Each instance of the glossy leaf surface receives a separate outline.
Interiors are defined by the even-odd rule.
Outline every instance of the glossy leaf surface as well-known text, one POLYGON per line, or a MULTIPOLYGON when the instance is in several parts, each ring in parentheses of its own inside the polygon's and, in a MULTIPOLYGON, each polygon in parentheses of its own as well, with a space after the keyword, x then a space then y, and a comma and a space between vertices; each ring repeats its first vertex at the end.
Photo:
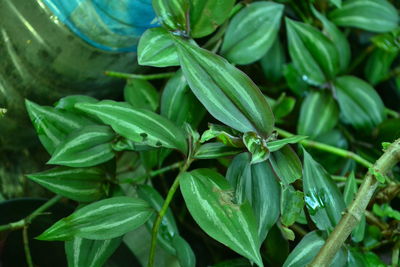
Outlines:
POLYGON ((126 233, 144 224, 150 217, 154 211, 144 200, 124 196, 106 199, 90 204, 76 211, 69 216, 58 221, 38 237, 39 240, 71 240, 75 237, 79 237, 96 240, 103 240, 110 239, 121 236, 126 233))
POLYGON ((168 31, 162 28, 153 28, 147 30, 142 36, 139 42, 138 49, 138 63, 141 65, 157 67, 162 67, 175 66, 179 65, 179 61, 176 49, 168 31))
POLYGON ((78 104, 77 107, 86 112, 97 116, 105 123, 109 125, 119 134, 135 142, 140 142, 147 145, 155 147, 161 147, 174 148, 186 153, 187 145, 185 136, 182 130, 180 129, 169 120, 157 114, 147 110, 132 108, 129 104, 117 102, 109 100, 105 100, 95 104, 78 104))
POLYGON ((152 0, 152 5, 155 12, 158 17, 159 21, 166 27, 171 30, 175 31, 176 30, 185 31, 187 28, 186 15, 187 9, 188 11, 189 4, 187 0, 152 0))
POLYGON ((214 142, 212 143, 208 143, 201 145, 194 156, 194 158, 199 159, 211 159, 229 156, 235 155, 241 152, 243 150, 237 148, 228 146, 222 143, 214 142))
POLYGON ((251 163, 255 164, 267 160, 270 154, 270 151, 265 141, 259 136, 255 133, 251 132, 248 132, 243 135, 243 142, 250 153, 251 155, 251 163))
POLYGON ((337 9, 330 13, 329 18, 337 25, 354 27, 374 32, 385 32, 390 31, 397 27, 399 22, 399 17, 398 12, 394 6, 389 1, 383 0, 348 0, 343 3, 341 8, 337 9))
POLYGON ((225 59, 205 50, 175 36, 175 40, 177 47, 182 69, 192 91, 212 116, 231 127, 242 132, 246 132, 250 131, 257 132, 262 136, 269 136, 273 129, 274 121, 274 117, 270 108, 264 97, 258 87, 251 81, 249 77, 229 63, 225 59))
POLYGON ((330 176, 320 164, 314 160, 310 154, 305 149, 304 151, 303 188, 305 196, 305 201, 309 212, 312 219, 320 230, 329 230, 334 228, 341 218, 341 213, 346 208, 343 197, 338 188, 330 176))
POLYGON ((296 153, 288 146, 286 146, 281 149, 272 153, 269 158, 269 160, 275 172, 280 179, 281 182, 286 185, 292 183, 298 179, 300 179, 302 175, 302 165, 300 160, 296 153))
POLYGON ((362 80, 353 76, 344 76, 337 79, 334 83, 334 88, 343 118, 345 122, 349 123, 357 129, 362 129, 369 130, 382 122, 385 117, 383 101, 373 88, 369 84, 362 80))
POLYGON ((87 167, 94 166, 107 161, 114 157, 114 152, 112 151, 111 142, 114 138, 115 134, 108 126, 98 125, 91 125, 83 128, 68 135, 67 138, 58 145, 51 158, 48 162, 48 164, 55 164, 73 167, 87 167))
POLYGON ((280 27, 280 22, 284 6, 273 2, 256 2, 247 5, 238 12, 230 22, 225 35, 221 50, 222 55, 227 58, 230 62, 238 64, 248 64, 258 60, 269 50, 275 41, 280 27))
POLYGON ((158 107, 159 103, 159 96, 158 92, 151 83, 145 80, 137 79, 128 79, 126 85, 124 89, 124 100, 129 103, 132 107, 136 108, 140 108, 147 109, 151 111, 156 111, 158 107))
POLYGON ((27 175, 28 178, 55 193, 80 202, 91 202, 100 199, 105 193, 103 186, 105 182, 106 174, 101 168, 93 167, 95 168, 78 168, 59 167, 37 173, 27 175))
POLYGON ((234 202, 235 197, 233 188, 228 183, 223 176, 214 171, 207 169, 200 169, 184 174, 181 178, 180 187, 187 206, 194 219, 205 232, 212 237, 230 248, 240 254, 255 262, 258 266, 263 266, 259 250, 260 243, 257 232, 257 223, 249 203, 238 204, 234 202))

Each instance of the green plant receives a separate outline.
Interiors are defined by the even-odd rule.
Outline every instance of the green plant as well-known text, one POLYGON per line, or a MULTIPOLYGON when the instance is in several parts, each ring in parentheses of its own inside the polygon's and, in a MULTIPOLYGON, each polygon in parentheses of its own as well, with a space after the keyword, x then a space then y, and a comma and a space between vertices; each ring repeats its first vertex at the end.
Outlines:
POLYGON ((386 0, 373 0, 245 1, 237 3, 233 0, 153 0, 153 6, 162 25, 144 32, 138 47, 138 61, 142 66, 167 67, 168 73, 132 74, 107 72, 108 75, 127 79, 123 102, 96 99, 77 95, 63 98, 52 107, 26 102, 28 112, 41 142, 51 156, 48 164, 62 166, 26 176, 58 195, 25 220, 1 226, 0 230, 27 229, 28 224, 41 212, 63 196, 79 203, 75 212, 54 224, 37 238, 41 240, 64 240, 69 266, 88 266, 88 259, 93 259, 90 266, 101 266, 119 245, 123 235, 145 224, 151 233, 148 266, 154 266, 157 243, 168 253, 176 256, 182 266, 208 265, 223 266, 241 265, 302 266, 345 266, 385 266, 384 259, 380 259, 382 245, 391 249, 391 264, 397 267, 399 260, 398 212, 394 208, 400 192, 398 163, 400 159, 400 114, 388 106, 399 107, 400 93, 399 61, 400 39, 399 16, 395 5, 386 0), (224 246, 209 241, 211 237, 242 256, 224 257, 224 246), (159 81, 157 89, 149 80, 168 79, 164 87, 159 81), (177 199, 178 188, 184 198, 177 199), (296 136, 281 128, 297 132, 296 136), (197 254, 191 249, 196 243, 197 254), (191 216, 198 225, 193 227, 191 216))

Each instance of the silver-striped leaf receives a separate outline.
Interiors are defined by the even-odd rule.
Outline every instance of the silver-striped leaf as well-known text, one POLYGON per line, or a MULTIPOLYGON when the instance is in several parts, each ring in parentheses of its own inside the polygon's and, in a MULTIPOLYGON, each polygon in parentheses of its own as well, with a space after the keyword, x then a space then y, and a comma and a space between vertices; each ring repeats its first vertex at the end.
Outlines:
POLYGON ((225 35, 221 50, 221 54, 231 62, 237 64, 248 64, 258 60, 271 48, 275 41, 280 27, 280 23, 284 7, 284 5, 271 2, 256 2, 247 5, 236 14, 230 22, 225 35))
POLYGON ((105 100, 95 104, 78 103, 76 107, 90 114, 98 116, 104 123, 109 125, 120 135, 135 142, 142 143, 154 147, 162 147, 178 149, 184 153, 187 151, 187 147, 186 138, 184 132, 180 129, 172 122, 166 118, 155 113, 144 109, 136 109, 126 103, 117 102, 109 100, 105 100))
POLYGON ((306 97, 303 102, 301 106, 299 120, 297 126, 297 133, 302 135, 306 135, 310 137, 310 138, 314 138, 330 131, 335 127, 339 119, 339 108, 336 102, 331 94, 327 92, 319 91, 311 91, 306 97))
POLYGON ((181 66, 184 74, 192 91, 212 116, 218 120, 235 129, 242 132, 256 132, 264 137, 268 137, 273 130, 274 120, 273 114, 268 104, 260 90, 248 76, 241 71, 230 64, 223 58, 175 36, 174 38, 177 48, 181 66))
POLYGON ((141 65, 157 67, 179 66, 179 61, 176 49, 168 31, 163 28, 158 27, 149 29, 141 36, 138 46, 138 63, 141 65))
POLYGON ((121 236, 128 232, 133 230, 144 224, 150 218, 154 211, 147 202, 141 199, 122 196, 120 197, 115 197, 102 200, 92 203, 79 209, 70 215, 58 221, 36 238, 40 240, 71 240, 75 237, 97 240, 103 240, 110 239, 121 236))
POLYGON ((106 181, 106 175, 103 169, 98 167, 86 168, 57 167, 52 169, 37 173, 27 175, 28 178, 55 193, 73 200, 81 202, 91 202, 99 199, 106 194, 103 187, 106 181))
POLYGON ((347 27, 354 27, 373 32, 387 32, 393 30, 398 26, 399 20, 398 10, 387 0, 348 0, 343 3, 342 7, 334 10, 329 14, 329 18, 337 25, 347 27))
POLYGON ((115 137, 115 133, 108 126, 100 125, 90 125, 71 133, 67 138, 58 145, 51 158, 47 163, 67 166, 72 167, 88 167, 97 165, 106 162, 114 157, 114 153, 112 149, 111 142, 115 137))
POLYGON ((390 75, 390 68, 393 62, 399 54, 398 51, 394 52, 387 51, 379 48, 376 48, 369 57, 365 66, 364 71, 365 77, 370 84, 375 85, 390 75))
POLYGON ((159 105, 160 96, 158 92, 152 84, 146 80, 136 79, 128 79, 126 85, 124 89, 124 100, 129 103, 132 107, 136 108, 140 108, 147 109, 151 111, 156 111, 159 105))
POLYGON ((120 237, 104 240, 92 240, 80 238, 77 237, 72 240, 65 242, 65 250, 67 258, 68 267, 102 267, 106 262, 109 258, 120 245, 123 239, 120 237))
POLYGON ((258 233, 261 244, 264 241, 269 231, 279 218, 280 210, 280 188, 275 174, 269 162, 263 162, 256 164, 251 164, 251 158, 249 153, 242 153, 234 158, 227 170, 226 177, 234 189, 238 204, 249 201, 258 222, 258 233))
POLYGON ((247 201, 241 205, 234 202, 235 197, 233 189, 225 178, 215 171, 208 169, 199 169, 191 172, 184 173, 181 178, 180 185, 181 191, 188 209, 190 213, 199 226, 209 235, 213 238, 229 247, 231 249, 254 262, 259 266, 263 266, 259 248, 261 244, 258 237, 257 230, 257 222, 251 207, 247 201))
POLYGON ((189 1, 185 0, 152 0, 152 5, 155 12, 159 20, 164 26, 170 30, 177 31, 184 31, 187 29, 186 14, 189 7, 189 1))
POLYGON ((281 182, 286 185, 290 184, 297 180, 301 178, 302 174, 302 165, 300 160, 297 155, 289 145, 288 145, 272 153, 269 158, 270 163, 281 182))
POLYGON ((200 146, 196 152, 194 156, 195 159, 213 159, 230 156, 236 155, 242 151, 242 149, 237 148, 225 145, 225 144, 217 142, 213 142, 211 143, 207 143, 200 146))
POLYGON ((273 152, 278 150, 288 144, 294 144, 299 142, 309 137, 305 136, 297 135, 294 135, 283 139, 271 141, 266 144, 270 152, 273 152))
POLYGON ((341 117, 345 122, 350 124, 357 129, 362 130, 370 130, 375 127, 385 119, 384 105, 380 97, 372 86, 357 77, 351 76, 343 76, 338 78, 334 82, 334 89, 341 113, 341 117))

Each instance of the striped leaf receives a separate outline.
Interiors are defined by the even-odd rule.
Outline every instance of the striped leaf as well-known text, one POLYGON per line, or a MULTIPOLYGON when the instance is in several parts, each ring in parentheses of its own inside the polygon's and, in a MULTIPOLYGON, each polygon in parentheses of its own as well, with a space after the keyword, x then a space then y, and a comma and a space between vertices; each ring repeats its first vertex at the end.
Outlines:
MULTIPOLYGON (((319 251, 325 242, 323 235, 320 231, 313 231, 304 236, 302 239, 292 251, 289 255, 284 264, 283 267, 300 267, 307 266, 312 261, 319 251)), ((329 266, 334 267, 345 267, 347 262, 347 256, 344 250, 342 249, 336 255, 329 266)))
POLYGON ((283 5, 271 2, 256 2, 247 5, 238 12, 230 22, 225 35, 221 50, 222 55, 231 62, 237 64, 248 64, 258 60, 269 50, 275 41, 280 27, 280 23, 284 7, 283 5))
POLYGON ((88 205, 76 211, 69 216, 62 219, 57 222, 36 238, 42 240, 71 240, 76 237, 98 240, 103 240, 110 239, 124 235, 124 234, 137 228, 146 222, 155 211, 143 200, 129 197, 122 196, 102 200, 88 205))
POLYGON ((238 204, 244 203, 246 200, 249 201, 258 222, 258 233, 261 244, 265 239, 268 233, 268 232, 278 219, 280 212, 280 187, 277 181, 277 179, 269 162, 264 162, 256 164, 251 164, 251 158, 249 153, 242 153, 234 158, 227 171, 226 178, 234 188, 236 197, 238 204))
POLYGON ((76 103, 82 103, 80 102, 89 103, 95 103, 99 101, 95 98, 85 95, 72 95, 61 98, 54 104, 54 108, 82 114, 82 111, 76 109, 75 106, 76 103))
POLYGON ((307 151, 303 149, 304 153, 303 187, 303 189, 305 196, 305 203, 312 219, 320 230, 332 230, 340 220, 342 211, 346 208, 342 195, 337 186, 322 166, 312 158, 312 157, 307 151))
POLYGON ((167 82, 163 91, 161 99, 161 108, 160 113, 165 117, 173 121, 176 125, 181 126, 186 122, 196 128, 206 113, 204 108, 191 91, 185 78, 181 70, 178 70, 174 76, 167 82))
POLYGON ((154 147, 164 147, 177 149, 186 154, 187 149, 187 145, 185 136, 182 130, 180 129, 169 120, 157 114, 147 110, 141 109, 135 109, 128 104, 109 100, 105 100, 95 104, 77 104, 77 108, 81 109, 89 114, 97 115, 104 123, 110 125, 114 130, 116 132, 127 139, 154 147))
POLYGON ((287 185, 292 183, 298 179, 300 179, 302 175, 302 167, 301 162, 296 153, 292 149, 288 144, 279 150, 274 152, 270 154, 269 160, 275 172, 283 184, 287 185))
MULTIPOLYGON (((284 66, 283 73, 286 82, 289 88, 295 95, 300 96, 304 96, 308 90, 309 86, 296 68, 293 63, 289 63, 284 66)), ((303 52, 306 53, 308 52, 303 52)))
POLYGON ((304 193, 300 191, 295 190, 292 186, 282 186, 281 201, 280 205, 281 209, 281 222, 284 226, 288 227, 292 225, 296 222, 300 215, 303 210, 305 204, 304 199, 304 193))
POLYGON ((273 129, 274 121, 274 116, 267 102, 258 87, 253 83, 249 77, 229 63, 223 58, 196 46, 178 37, 174 37, 182 69, 192 91, 212 116, 218 120, 235 129, 242 132, 247 132, 251 131, 256 132, 263 137, 269 136, 273 129))
POLYGON ((340 8, 342 4, 342 0, 329 0, 330 2, 331 3, 337 7, 338 8, 340 8))
POLYGON ((68 267, 101 267, 105 264, 108 259, 120 245, 122 241, 121 236, 113 239, 101 240, 92 240, 80 238, 77 237, 70 241, 65 241, 65 250, 67 258, 68 263, 68 267))
POLYGON ((68 135, 67 138, 58 145, 51 158, 48 162, 48 164, 54 164, 72 167, 88 167, 97 165, 107 161, 114 157, 114 152, 112 151, 111 142, 115 137, 115 133, 107 126, 99 125, 89 125, 68 135))
POLYGON ((265 141, 256 134, 252 132, 248 132, 243 135, 243 142, 245 145, 247 149, 251 154, 251 163, 253 164, 262 162, 268 159, 270 152, 265 141))
POLYGON ((272 82, 278 82, 282 78, 283 74, 283 70, 286 58, 285 57, 285 52, 283 47, 279 39, 280 38, 276 38, 274 43, 264 56, 261 58, 260 62, 264 75, 266 79, 272 82))
POLYGON ((365 66, 364 72, 365 76, 369 83, 373 85, 378 84, 382 80, 389 75, 391 65, 398 55, 398 52, 391 52, 378 48, 373 51, 368 60, 365 66))
POLYGON ((66 137, 70 133, 87 125, 94 124, 94 122, 84 117, 62 110, 50 107, 37 105, 33 102, 26 100, 25 102, 28 113, 34 127, 42 144, 49 153, 52 154, 56 148, 66 137))
POLYGON ((55 193, 80 202, 90 202, 98 200, 103 196, 105 192, 103 187, 106 181, 106 175, 103 169, 94 167, 92 168, 78 168, 58 167, 46 171, 27 175, 28 178, 55 193))
POLYGON ((294 65, 301 75, 303 80, 312 85, 320 85, 335 77, 339 70, 339 55, 332 41, 330 40, 317 29, 310 25, 294 21, 286 18, 286 25, 289 44, 288 45, 290 54, 294 65))
POLYGON ((333 11, 329 15, 329 17, 336 25, 348 27, 354 27, 373 32, 385 32, 393 30, 398 26, 399 20, 398 10, 387 0, 348 0, 343 3, 342 7, 333 11))
POLYGON ((314 138, 330 131, 335 127, 338 121, 339 117, 339 109, 337 103, 329 93, 321 91, 313 91, 307 95, 303 102, 301 106, 299 121, 297 125, 297 133, 302 135, 306 135, 314 138))
POLYGON ((260 243, 257 232, 257 222, 252 211, 251 207, 248 202, 241 204, 234 203, 234 190, 223 176, 212 170, 206 169, 199 169, 188 173, 184 173, 181 178, 180 187, 186 204, 190 213, 199 226, 210 236, 240 254, 254 262, 259 266, 263 266, 261 256, 259 251, 260 243))
POLYGON ((210 34, 229 17, 235 2, 235 0, 190 0, 190 17, 191 37, 198 38, 206 36, 210 34))
POLYGON ((376 92, 374 88, 364 81, 354 76, 345 76, 337 78, 334 82, 334 89, 339 105, 342 117, 345 122, 350 124, 357 129, 362 130, 369 130, 381 123, 385 119, 384 105, 380 97, 376 92))
POLYGON ((224 144, 228 146, 240 148, 244 146, 242 138, 240 137, 240 133, 236 132, 236 131, 229 127, 210 123, 208 124, 209 129, 204 132, 201 137, 200 142, 201 143, 203 143, 210 140, 215 138, 216 139, 224 144))
POLYGON ((176 49, 168 31, 162 28, 161 27, 148 29, 141 37, 138 46, 138 63, 141 65, 158 67, 162 67, 175 66, 179 65, 179 61, 176 49))
POLYGON ((186 13, 189 7, 189 0, 152 0, 152 5, 155 12, 160 22, 167 28, 171 30, 176 30, 185 31, 187 27, 186 18, 186 13))
POLYGON ((200 146, 196 152, 194 156, 194 158, 199 159, 212 159, 230 156, 236 155, 242 151, 242 149, 237 148, 225 145, 225 144, 217 142, 212 142, 214 143, 207 143, 200 146))
POLYGON ((147 109, 151 111, 156 111, 158 107, 159 103, 159 94, 158 92, 151 83, 145 80, 137 79, 128 79, 126 85, 124 89, 124 100, 129 103, 132 107, 136 108, 140 108, 147 109))
POLYGON ((307 138, 307 136, 295 135, 292 136, 287 138, 286 138, 278 140, 267 142, 267 144, 266 144, 270 152, 272 152, 276 151, 280 149, 288 144, 294 144, 299 142, 307 138))
POLYGON ((339 58, 340 72, 345 72, 347 68, 350 61, 351 55, 350 45, 345 35, 338 29, 334 23, 330 21, 323 15, 314 8, 312 6, 312 11, 315 16, 322 22, 323 26, 323 32, 333 43, 338 53, 339 58))

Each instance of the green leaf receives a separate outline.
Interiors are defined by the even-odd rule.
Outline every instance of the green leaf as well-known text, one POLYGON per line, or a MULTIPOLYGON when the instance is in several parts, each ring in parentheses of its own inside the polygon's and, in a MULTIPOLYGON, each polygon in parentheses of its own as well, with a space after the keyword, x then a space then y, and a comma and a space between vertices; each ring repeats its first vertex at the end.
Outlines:
POLYGON ((112 151, 111 142, 115 136, 114 132, 107 126, 99 125, 90 125, 73 132, 62 142, 57 147, 48 163, 49 164, 54 164, 72 167, 88 167, 100 164, 114 158, 114 152, 112 151))
POLYGON ((269 148, 267 146, 266 140, 265 140, 259 136, 255 133, 251 132, 248 132, 243 135, 243 142, 248 150, 251 154, 251 163, 253 164, 261 162, 267 160, 270 154, 269 148))
POLYGON ((89 168, 78 168, 58 167, 38 173, 36 173, 27 175, 28 178, 55 193, 80 202, 90 202, 98 200, 103 196, 105 192, 103 187, 106 181, 106 175, 103 169, 97 167, 89 168))
POLYGON ((299 72, 295 67, 293 63, 291 63, 284 66, 283 73, 284 76, 287 84, 289 88, 292 92, 298 96, 303 96, 306 92, 309 86, 308 85, 305 81, 302 76, 299 72))
POLYGON ((261 249, 263 258, 266 260, 269 265, 267 266, 282 266, 287 257, 289 253, 289 244, 288 240, 284 238, 279 228, 276 225, 271 228, 263 245, 261 249))
POLYGON ((323 26, 323 32, 333 43, 338 53, 339 58, 340 72, 345 72, 348 66, 350 61, 351 55, 350 45, 345 35, 336 27, 334 23, 328 20, 325 16, 320 13, 314 8, 312 6, 312 11, 315 16, 322 22, 323 26))
POLYGON ((77 104, 77 108, 78 108, 90 114, 98 116, 104 123, 109 125, 119 134, 135 142, 139 142, 154 147, 161 147, 174 148, 186 153, 187 149, 187 145, 185 136, 182 130, 180 129, 169 120, 157 114, 147 110, 132 108, 129 104, 117 102, 109 100, 105 100, 95 104, 77 104))
POLYGON ((36 238, 42 240, 70 240, 75 237, 97 240, 101 240, 110 239, 121 236, 126 233, 135 229, 145 223, 155 211, 145 201, 140 199, 122 196, 123 197, 115 197, 98 201, 88 205, 76 211, 69 216, 62 219, 57 222, 36 238))
MULTIPOLYGON (((276 38, 272 46, 261 59, 260 62, 263 72, 267 80, 273 82, 278 82, 282 78, 285 61, 285 55, 284 48, 280 42, 279 38, 276 38)), ((274 112, 275 116, 277 114, 274 112)))
POLYGON ((304 193, 300 191, 295 190, 292 186, 282 186, 281 201, 281 221, 284 226, 288 227, 295 223, 299 217, 303 209, 305 204, 304 199, 304 193))
POLYGON ((101 267, 105 264, 108 259, 120 245, 122 241, 122 237, 117 237, 117 238, 105 240, 92 240, 80 238, 74 238, 73 240, 65 242, 65 250, 68 262, 68 267, 101 267))
MULTIPOLYGON (((304 236, 300 242, 292 251, 289 255, 284 264, 283 267, 301 267, 306 266, 312 261, 319 251, 325 242, 324 238, 320 235, 323 235, 318 231, 313 231, 304 236)), ((342 267, 346 266, 347 256, 343 249, 336 254, 330 265, 332 267, 342 267)))
POLYGON ((287 138, 286 138, 278 140, 267 142, 267 148, 268 148, 271 153, 280 149, 288 144, 294 144, 299 142, 305 139, 307 139, 307 136, 295 135, 292 136, 287 138))
POLYGON ((320 86, 321 85, 335 77, 339 70, 339 55, 332 41, 330 40, 317 29, 309 25, 286 18, 286 25, 289 45, 288 43, 289 52, 293 61, 293 63, 304 81, 312 85, 320 86))
POLYGON ((394 30, 390 32, 373 36, 371 39, 372 43, 378 48, 388 52, 394 53, 399 52, 400 48, 399 44, 398 43, 398 39, 400 36, 400 27, 399 27, 394 30))
POLYGON ((141 65, 157 67, 179 66, 179 61, 175 46, 173 40, 172 40, 168 31, 162 28, 161 27, 148 29, 141 37, 138 46, 138 63, 141 65))
POLYGON ((389 52, 378 48, 373 51, 368 60, 365 66, 364 73, 366 78, 372 85, 376 85, 386 77, 387 77, 390 71, 390 68, 393 62, 396 58, 398 54, 397 52, 389 52))
POLYGON ((389 204, 385 203, 380 206, 378 204, 374 204, 373 209, 373 211, 377 216, 382 217, 387 217, 392 218, 396 220, 400 220, 400 213, 399 211, 392 208, 389 204))
POLYGON ((54 108, 45 106, 40 106, 28 100, 25 101, 25 102, 28 113, 31 120, 35 128, 39 138, 42 144, 49 153, 52 154, 56 148, 65 138, 69 134, 75 130, 94 123, 90 120, 72 113, 54 108))
POLYGON ((395 29, 398 25, 399 19, 398 12, 394 6, 385 0, 346 0, 343 4, 341 8, 337 9, 330 13, 329 17, 336 25, 348 27, 354 27, 374 32, 386 32, 395 29))
POLYGON ((82 111, 76 109, 75 106, 76 103, 82 103, 80 102, 87 103, 95 103, 99 101, 95 98, 85 95, 72 95, 61 98, 54 104, 54 108, 82 114, 82 111))
POLYGON ((274 121, 274 116, 267 102, 258 87, 253 83, 249 77, 229 63, 223 58, 183 40, 178 37, 174 37, 178 52, 182 69, 192 91, 213 117, 229 126, 241 132, 247 132, 251 131, 259 133, 263 137, 269 136, 273 129, 274 121))
POLYGON ((342 211, 346 208, 342 195, 337 186, 322 166, 312 158, 310 154, 303 148, 304 154, 303 187, 306 205, 312 219, 320 230, 332 230, 340 220, 342 211))
POLYGON ((200 146, 196 152, 194 156, 195 159, 212 159, 236 155, 242 151, 242 149, 237 148, 229 146, 226 145, 222 143, 215 142, 213 143, 207 143, 200 146))
POLYGON ((188 173, 184 173, 181 178, 180 187, 186 204, 191 214, 196 222, 208 235, 261 266, 263 265, 259 250, 261 244, 258 237, 257 230, 257 222, 252 211, 251 207, 248 202, 241 204, 234 203, 234 193, 233 189, 225 178, 216 172, 208 169, 199 169, 188 173))
POLYGON ((278 120, 286 116, 291 113, 294 108, 296 103, 296 99, 292 97, 287 97, 285 93, 282 93, 280 97, 277 99, 273 105, 271 105, 272 109, 276 119, 278 120))
POLYGON ((186 13, 189 7, 189 1, 185 0, 152 0, 152 5, 155 12, 158 17, 159 21, 167 28, 174 31, 176 30, 185 31, 187 27, 186 17, 186 13))
POLYGON ((256 2, 247 5, 236 14, 230 22, 225 35, 221 50, 221 54, 231 62, 237 64, 248 64, 258 60, 269 50, 275 41, 280 27, 280 23, 284 7, 283 5, 272 2, 256 2))
POLYGON ((159 94, 152 84, 145 80, 137 79, 128 79, 126 85, 124 89, 124 100, 129 103, 132 107, 136 108, 140 108, 147 109, 151 111, 156 111, 158 107, 159 103, 159 94))
POLYGON ((194 253, 187 241, 178 235, 173 236, 173 244, 176 251, 177 257, 179 261, 181 267, 195 267, 196 265, 196 258, 194 253))
POLYGON ((354 249, 350 249, 349 251, 348 258, 348 262, 347 266, 356 267, 363 267, 368 266, 368 263, 366 261, 367 256, 366 258, 364 255, 364 254, 359 252, 354 249))
POLYGON ((342 0, 329 0, 330 2, 331 3, 337 7, 338 8, 340 8, 342 4, 342 0))
POLYGON ((190 17, 191 37, 198 38, 206 36, 210 34, 229 17, 235 2, 235 0, 190 0, 190 17))
POLYGON ((321 91, 311 91, 306 97, 303 102, 301 106, 299 121, 297 125, 297 132, 300 134, 309 136, 312 138, 314 138, 330 131, 335 127, 338 121, 339 117, 339 110, 338 106, 336 102, 330 93, 325 92, 321 91))
MULTIPOLYGON (((356 182, 354 175, 354 172, 352 172, 347 179, 346 182, 344 190, 344 200, 347 207, 351 204, 358 190, 356 182)), ((363 240, 365 232, 366 224, 366 219, 364 214, 356 227, 352 232, 352 240, 355 242, 360 242, 363 240)))
POLYGON ((234 158, 227 171, 226 178, 234 188, 237 201, 238 204, 244 203, 246 200, 249 201, 258 222, 258 231, 259 239, 261 243, 265 240, 268 232, 278 219, 280 212, 280 206, 279 202, 280 196, 280 188, 272 168, 268 162, 264 162, 256 164, 251 164, 249 153, 242 153, 234 158))
POLYGON ((345 122, 349 123, 357 129, 362 130, 369 130, 376 126, 385 119, 384 105, 381 99, 374 89, 367 83, 360 79, 353 76, 343 76, 336 79, 334 83, 334 90, 340 107, 341 113, 345 122))
POLYGON ((210 140, 215 138, 216 139, 224 144, 228 146, 239 148, 244 147, 243 141, 241 137, 239 137, 240 133, 237 132, 229 127, 224 126, 215 124, 209 123, 208 127, 210 128, 204 132, 201 137, 200 142, 201 143, 203 143, 210 140))
POLYGON ((200 122, 206 113, 204 108, 191 91, 185 78, 181 70, 178 70, 174 76, 168 81, 163 91, 161 101, 161 114, 175 123, 176 125, 181 126, 186 122, 193 126, 193 127, 197 127, 200 122))
POLYGON ((302 174, 302 167, 301 162, 296 153, 295 153, 290 146, 286 146, 281 149, 272 153, 269 158, 269 160, 275 172, 280 179, 281 182, 286 185, 290 184, 297 180, 301 178, 302 174))

